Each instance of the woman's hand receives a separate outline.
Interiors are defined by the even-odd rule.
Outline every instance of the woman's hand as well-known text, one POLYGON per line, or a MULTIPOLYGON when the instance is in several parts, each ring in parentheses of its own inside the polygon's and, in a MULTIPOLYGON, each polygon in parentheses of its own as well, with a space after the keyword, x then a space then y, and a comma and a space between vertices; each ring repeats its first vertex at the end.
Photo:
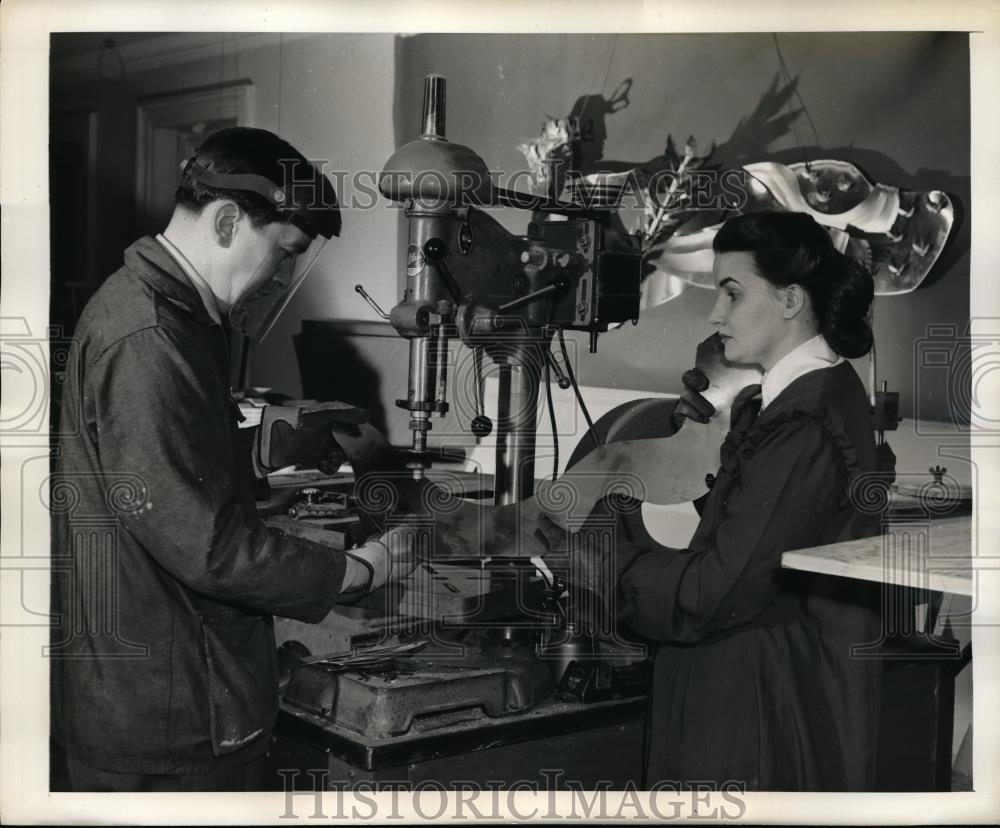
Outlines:
POLYGON ((557 524, 543 513, 539 515, 536 536, 549 551, 541 556, 553 571, 561 570, 564 578, 572 585, 591 591, 603 596, 614 589, 612 560, 614 536, 603 525, 591 531, 586 526, 576 533, 571 533, 557 524))
POLYGON ((696 367, 684 373, 682 378, 683 388, 672 419, 675 430, 681 428, 685 419, 690 419, 703 424, 731 409, 735 412, 737 407, 758 393, 761 376, 759 366, 734 364, 727 361, 725 355, 725 346, 719 334, 715 333, 699 343, 696 353, 696 367))
POLYGON ((710 387, 711 382, 708 372, 725 364, 724 344, 716 332, 698 344, 696 351, 696 367, 685 372, 682 377, 683 388, 673 416, 674 429, 680 429, 686 418, 705 425, 716 412, 716 407, 701 394, 710 387))
POLYGON ((538 519, 536 535, 549 551, 542 556, 552 573, 566 582, 570 597, 566 615, 573 627, 582 633, 604 637, 612 636, 615 632, 614 598, 616 586, 614 559, 613 535, 608 534, 605 526, 590 530, 585 526, 577 533, 568 532, 542 513, 538 519))
POLYGON ((675 429, 679 429, 683 424, 684 419, 691 419, 699 423, 706 424, 716 411, 715 407, 700 392, 707 390, 710 384, 709 379, 701 369, 694 368, 685 372, 682 377, 683 389, 674 411, 673 418, 675 429))
POLYGON ((538 517, 535 536, 547 551, 542 556, 544 560, 551 556, 556 557, 568 554, 572 540, 572 535, 543 512, 538 517))

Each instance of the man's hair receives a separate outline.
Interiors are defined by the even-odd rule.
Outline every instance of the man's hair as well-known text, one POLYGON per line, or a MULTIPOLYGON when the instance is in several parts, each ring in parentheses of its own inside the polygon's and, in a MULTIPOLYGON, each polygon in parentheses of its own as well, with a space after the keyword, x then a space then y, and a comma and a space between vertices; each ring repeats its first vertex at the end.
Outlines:
POLYGON ((210 187, 195 180, 190 171, 191 164, 195 163, 208 171, 220 174, 254 174, 263 176, 281 187, 284 183, 287 168, 295 169, 300 164, 309 164, 306 158, 286 141, 266 130, 246 127, 233 127, 216 132, 206 138, 185 167, 175 197, 176 204, 198 214, 210 202, 221 199, 232 200, 247 214, 253 227, 260 227, 269 223, 284 220, 275 205, 262 196, 250 191, 210 187))

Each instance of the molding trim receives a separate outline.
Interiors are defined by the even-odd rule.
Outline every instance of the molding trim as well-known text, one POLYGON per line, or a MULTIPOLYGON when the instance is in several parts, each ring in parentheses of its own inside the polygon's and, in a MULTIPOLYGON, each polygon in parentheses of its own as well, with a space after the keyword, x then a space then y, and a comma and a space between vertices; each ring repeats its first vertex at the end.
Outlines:
POLYGON ((254 122, 254 87, 249 78, 212 85, 174 91, 138 99, 136 107, 136 136, 137 142, 135 198, 137 217, 144 223, 150 212, 151 183, 154 179, 156 160, 154 150, 155 133, 160 128, 176 128, 192 121, 219 119, 233 119, 239 126, 252 126, 254 122))
MULTIPOLYGON (((255 49, 322 35, 322 33, 273 33, 190 32, 163 34, 115 48, 124 63, 126 73, 135 74, 158 68, 165 64, 179 64, 208 59, 218 59, 221 48, 235 51, 255 49)), ((52 61, 50 65, 51 82, 67 85, 99 78, 100 56, 104 50, 100 48, 79 55, 52 61)), ((117 62, 105 59, 105 72, 116 72, 117 62)))

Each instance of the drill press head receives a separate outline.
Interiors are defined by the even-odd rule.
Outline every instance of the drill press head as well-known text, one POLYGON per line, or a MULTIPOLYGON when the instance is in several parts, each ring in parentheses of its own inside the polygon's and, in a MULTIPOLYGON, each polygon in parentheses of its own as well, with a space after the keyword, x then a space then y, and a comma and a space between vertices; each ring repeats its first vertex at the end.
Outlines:
MULTIPOLYGON (((611 210, 593 211, 569 203, 540 201, 494 187, 485 162, 469 148, 445 139, 445 81, 434 74, 425 78, 422 134, 398 150, 386 164, 378 183, 382 194, 404 207, 408 228, 404 295, 388 316, 398 333, 410 341, 407 397, 396 402, 409 412, 412 441, 409 464, 418 478, 428 464, 427 440, 433 417, 444 417, 448 410, 447 394, 448 344, 454 338, 490 357, 501 369, 501 397, 507 389, 509 400, 501 399, 497 432, 498 478, 522 482, 497 497, 500 503, 532 494, 536 403, 552 333, 561 328, 589 331, 593 352, 597 335, 611 324, 638 318, 640 259, 638 239, 612 228, 611 210), (512 234, 480 207, 513 206, 533 209, 536 213, 525 237, 512 234), (568 214, 568 220, 544 221, 545 213, 568 214), (511 399, 516 401, 524 417, 515 417, 511 399)), ((483 411, 474 419, 481 425, 483 411)))

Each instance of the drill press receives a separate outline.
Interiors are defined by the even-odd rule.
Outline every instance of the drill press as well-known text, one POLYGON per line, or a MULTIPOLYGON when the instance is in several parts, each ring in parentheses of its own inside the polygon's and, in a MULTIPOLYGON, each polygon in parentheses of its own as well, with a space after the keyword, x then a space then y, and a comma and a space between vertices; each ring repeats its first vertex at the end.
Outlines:
MULTIPOLYGON (((553 361, 550 346, 553 334, 564 329, 588 331, 591 351, 596 351, 597 337, 612 324, 637 319, 639 310, 640 250, 638 238, 613 230, 611 210, 529 196, 495 187, 485 162, 470 148, 449 142, 445 136, 445 78, 431 74, 425 78, 421 135, 398 150, 386 163, 378 185, 384 196, 402 205, 408 222, 404 297, 387 315, 395 330, 410 342, 407 396, 396 403, 409 411, 412 437, 408 466, 418 478, 428 466, 427 441, 433 419, 447 414, 448 342, 455 338, 494 361, 499 369, 495 495, 496 505, 513 503, 533 494, 537 400, 547 363, 553 361), (531 210, 541 219, 530 223, 526 236, 513 235, 482 209, 499 205, 531 210)), ((485 436, 493 425, 482 411, 471 423, 476 436, 485 436)))
MULTIPOLYGON (((407 393, 396 404, 408 411, 412 443, 402 452, 409 477, 422 481, 431 465, 428 437, 435 419, 448 415, 449 346, 457 340, 472 351, 478 366, 488 357, 499 367, 499 399, 495 418, 497 438, 494 503, 502 507, 532 496, 539 390, 550 375, 562 375, 551 354, 551 337, 565 329, 588 331, 593 352, 599 334, 613 324, 637 319, 639 306, 640 252, 638 239, 613 229, 611 210, 525 195, 495 187, 484 161, 470 149, 445 138, 445 80, 434 75, 425 78, 422 135, 400 148, 387 162, 378 184, 383 195, 402 206, 408 222, 404 291, 400 302, 386 315, 359 285, 358 292, 410 343, 407 393), (533 210, 534 218, 525 235, 511 234, 486 209, 500 206, 533 210)), ((387 737, 428 712, 475 707, 497 716, 527 710, 549 695, 554 683, 548 667, 537 656, 541 631, 557 625, 552 588, 538 579, 534 566, 522 558, 483 557, 484 549, 468 549, 469 568, 462 570, 461 554, 417 569, 425 584, 408 585, 396 603, 377 595, 350 608, 337 608, 320 626, 334 627, 384 609, 394 632, 405 638, 408 612, 416 629, 447 620, 431 631, 432 645, 418 655, 393 662, 391 682, 379 671, 364 677, 337 660, 332 667, 311 654, 292 674, 284 692, 285 702, 351 729, 358 729, 355 706, 383 710, 387 737), (447 644, 459 643, 465 655, 458 662, 447 644), (430 593, 433 600, 409 600, 430 593)), ((494 422, 480 409, 470 425, 478 437, 490 433, 494 422)))

